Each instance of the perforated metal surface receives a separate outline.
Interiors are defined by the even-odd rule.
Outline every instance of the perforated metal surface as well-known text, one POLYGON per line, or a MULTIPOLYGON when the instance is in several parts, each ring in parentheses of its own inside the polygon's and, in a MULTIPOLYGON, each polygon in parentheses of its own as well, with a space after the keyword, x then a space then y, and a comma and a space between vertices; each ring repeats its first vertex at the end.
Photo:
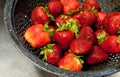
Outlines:
MULTIPOLYGON (((8 25, 8 29, 11 30, 12 30, 11 35, 14 39, 17 45, 18 44, 21 47, 19 47, 22 53, 23 53, 29 58, 39 67, 49 72, 50 72, 60 75, 65 75, 65 76, 67 75, 68 77, 73 76, 79 77, 80 76, 88 76, 86 75, 93 76, 98 76, 111 74, 119 70, 120 70, 120 54, 113 55, 111 54, 108 60, 105 61, 101 63, 94 66, 86 67, 86 69, 82 72, 75 72, 63 70, 49 64, 45 62, 44 62, 41 60, 36 56, 39 52, 38 49, 35 49, 30 46, 25 40, 23 36, 23 35, 25 31, 32 23, 30 21, 30 16, 33 9, 37 6, 41 5, 45 5, 47 1, 48 0, 15 0, 15 1, 13 0, 13 4, 11 1, 12 6, 13 6, 10 12, 11 17, 10 15, 9 19, 11 19, 6 22, 8 23, 12 22, 11 25, 8 25), (29 52, 29 56, 28 54, 29 52), (24 3, 21 3, 22 2, 24 3)), ((116 11, 120 11, 120 0, 98 0, 101 6, 103 11, 111 12, 116 11)), ((80 3, 84 2, 84 0, 79 0, 80 3)))

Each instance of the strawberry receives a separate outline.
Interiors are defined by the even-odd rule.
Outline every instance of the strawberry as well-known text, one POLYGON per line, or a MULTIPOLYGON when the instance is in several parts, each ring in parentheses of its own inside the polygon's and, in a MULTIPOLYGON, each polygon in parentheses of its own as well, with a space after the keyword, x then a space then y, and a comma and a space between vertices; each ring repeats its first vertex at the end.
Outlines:
POLYGON ((87 26, 83 26, 80 31, 79 33, 81 37, 92 41, 94 45, 95 43, 96 45, 97 40, 95 36, 94 32, 91 27, 87 26))
POLYGON ((74 33, 72 31, 68 30, 65 30, 61 31, 57 31, 53 34, 55 35, 53 36, 56 43, 57 44, 59 45, 62 50, 64 50, 68 49, 70 45, 74 38, 74 33))
POLYGON ((120 33, 120 12, 113 12, 109 14, 105 17, 105 18, 103 23, 106 31, 110 34, 115 35, 120 33))
POLYGON ((31 20, 32 22, 36 24, 37 23, 41 24, 45 24, 47 21, 49 23, 50 22, 49 17, 48 17, 46 12, 43 8, 42 6, 38 6, 32 11, 31 20))
POLYGON ((50 36, 48 32, 44 31, 44 26, 41 24, 36 24, 31 26, 25 31, 24 36, 28 43, 30 43, 30 45, 34 48, 38 48, 46 45, 50 43, 51 41, 51 40, 50 36))
POLYGON ((98 11, 102 10, 101 9, 99 3, 95 0, 86 0, 82 5, 82 10, 87 10, 94 9, 98 11))
POLYGON ((60 1, 63 6, 63 13, 66 14, 70 15, 78 11, 79 11, 80 3, 79 4, 78 0, 60 0, 60 1))
POLYGON ((54 44, 49 44, 41 48, 40 56, 43 55, 44 55, 44 56, 43 60, 48 61, 46 62, 50 63, 54 65, 58 65, 58 63, 60 59, 62 56, 62 51, 59 47, 58 45, 54 44))
POLYGON ((71 44, 70 47, 71 52, 75 53, 73 54, 82 55, 86 55, 90 53, 92 49, 93 45, 92 47, 92 42, 91 41, 84 38, 76 38, 78 39, 74 39, 71 44))
POLYGON ((76 56, 71 53, 67 53, 67 54, 63 56, 60 60, 58 64, 58 67, 66 70, 75 71, 81 71, 83 67, 83 65, 81 64, 83 64, 80 60, 80 59, 76 57, 76 56))
POLYGON ((106 31, 102 29, 97 29, 99 30, 95 31, 95 35, 97 39, 98 43, 99 44, 100 44, 106 40, 109 35, 106 31))
POLYGON ((96 29, 100 29, 103 28, 103 22, 105 18, 107 15, 107 13, 102 11, 103 12, 98 12, 96 13, 97 19, 96 26, 95 24, 96 28, 96 29))
POLYGON ((82 27, 83 26, 91 26, 95 24, 96 20, 96 16, 93 12, 89 11, 82 11, 78 13, 73 16, 73 17, 78 19, 82 27))
POLYGON ((119 54, 120 52, 120 37, 119 37, 115 35, 110 35, 112 36, 108 36, 108 37, 101 45, 102 49, 106 51, 107 53, 114 54, 119 54))
POLYGON ((65 20, 65 23, 61 25, 60 24, 56 25, 58 26, 58 28, 54 34, 54 36, 53 36, 56 43, 60 46, 62 50, 65 50, 69 48, 70 44, 73 40, 74 38, 78 38, 79 37, 78 32, 79 32, 78 27, 80 27, 80 25, 75 19, 69 18, 71 19, 65 20))
POLYGON ((67 20, 72 17, 65 15, 61 15, 55 19, 56 24, 60 24, 61 25, 65 24, 66 20, 67 20))
POLYGON ((77 24, 80 24, 80 22, 78 18, 69 16, 67 15, 60 15, 60 16, 56 18, 55 23, 56 21, 56 24, 62 25, 67 23, 67 20, 68 22, 71 18, 74 23, 75 20, 77 24))
POLYGON ((46 5, 48 8, 50 14, 54 16, 54 18, 58 17, 63 11, 63 7, 61 3, 57 0, 51 0, 53 1, 49 1, 46 5))
POLYGON ((97 45, 93 47, 93 49, 92 53, 89 54, 86 58, 86 63, 92 65, 94 65, 104 61, 104 60, 108 59, 109 55, 108 53, 107 53, 98 46, 97 45))

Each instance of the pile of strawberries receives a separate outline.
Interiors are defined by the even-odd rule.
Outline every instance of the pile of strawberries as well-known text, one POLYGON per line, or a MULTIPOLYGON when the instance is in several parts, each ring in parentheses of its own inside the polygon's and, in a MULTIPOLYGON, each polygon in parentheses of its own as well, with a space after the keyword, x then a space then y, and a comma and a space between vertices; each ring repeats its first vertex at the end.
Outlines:
POLYGON ((94 65, 108 59, 110 53, 111 54, 120 54, 120 36, 119 38, 120 30, 120 12, 116 12, 108 13, 104 11, 101 11, 101 8, 99 3, 95 0, 87 0, 82 4, 79 3, 78 0, 51 0, 44 6, 37 6, 32 12, 31 17, 31 21, 33 24, 25 31, 24 36, 27 42, 34 48, 39 48, 40 50, 39 57, 43 60, 60 68, 73 71, 81 71, 84 67, 83 68, 83 63, 85 63, 89 65, 94 65), (82 7, 79 6, 82 5, 82 7))

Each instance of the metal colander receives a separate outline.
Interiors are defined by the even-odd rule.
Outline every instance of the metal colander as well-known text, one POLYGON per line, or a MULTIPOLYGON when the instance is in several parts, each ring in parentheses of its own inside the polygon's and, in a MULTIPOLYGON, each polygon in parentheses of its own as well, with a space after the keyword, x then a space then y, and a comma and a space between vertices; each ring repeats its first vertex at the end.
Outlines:
MULTIPOLYGON (((50 72, 57 75, 71 77, 87 77, 100 76, 104 76, 112 74, 119 71, 120 69, 120 54, 112 55, 111 53, 109 59, 103 62, 93 66, 86 66, 84 70, 80 72, 67 71, 62 69, 60 69, 57 67, 47 63, 43 61, 37 57, 39 52, 38 49, 35 49, 30 46, 25 40, 23 36, 23 35, 25 31, 32 23, 30 22, 30 18, 32 10, 37 6, 41 5, 45 5, 48 0, 7 0, 6 2, 5 13, 4 17, 5 21, 6 24, 9 32, 14 41, 15 46, 18 48, 21 53, 22 53, 37 66, 41 69, 46 70, 44 71, 50 72)), ((107 12, 120 11, 120 0, 98 0, 99 3, 102 8, 102 10, 107 12)), ((84 0, 79 0, 80 3, 84 2, 84 0)))

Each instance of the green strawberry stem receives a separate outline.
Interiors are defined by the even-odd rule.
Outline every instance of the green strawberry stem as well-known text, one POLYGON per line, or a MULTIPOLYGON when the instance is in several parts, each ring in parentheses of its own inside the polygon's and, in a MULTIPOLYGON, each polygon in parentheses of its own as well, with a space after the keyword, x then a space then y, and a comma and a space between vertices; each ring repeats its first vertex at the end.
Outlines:
POLYGON ((103 42, 106 38, 106 32, 104 30, 102 33, 97 35, 97 39, 101 41, 99 42, 103 42))
POLYGON ((43 56, 42 60, 47 60, 47 55, 46 57, 47 53, 46 55, 47 51, 49 53, 53 53, 52 47, 56 44, 49 44, 39 49, 41 50, 39 56, 43 55, 44 57, 43 56))
POLYGON ((81 11, 81 9, 79 8, 76 10, 72 10, 68 13, 67 14, 71 16, 72 15, 76 13, 81 11))
POLYGON ((71 30, 69 31, 73 31, 71 32, 75 33, 75 36, 76 38, 80 37, 78 33, 79 32, 78 27, 80 27, 80 23, 79 25, 75 19, 74 21, 71 17, 68 21, 67 19, 66 22, 62 25, 61 26, 58 22, 57 24, 58 28, 56 31, 71 30))
POLYGON ((53 36, 53 32, 54 30, 49 28, 49 27, 48 23, 45 23, 44 26, 44 31, 46 31, 51 35, 49 36, 53 36))
POLYGON ((47 15, 51 21, 55 21, 55 18, 50 14, 47 6, 44 6, 43 8, 47 14, 47 15))
POLYGON ((117 41, 120 45, 120 36, 118 36, 118 39, 117 41))
POLYGON ((98 12, 97 11, 94 6, 89 8, 88 7, 88 11, 92 11, 94 13, 98 12))

